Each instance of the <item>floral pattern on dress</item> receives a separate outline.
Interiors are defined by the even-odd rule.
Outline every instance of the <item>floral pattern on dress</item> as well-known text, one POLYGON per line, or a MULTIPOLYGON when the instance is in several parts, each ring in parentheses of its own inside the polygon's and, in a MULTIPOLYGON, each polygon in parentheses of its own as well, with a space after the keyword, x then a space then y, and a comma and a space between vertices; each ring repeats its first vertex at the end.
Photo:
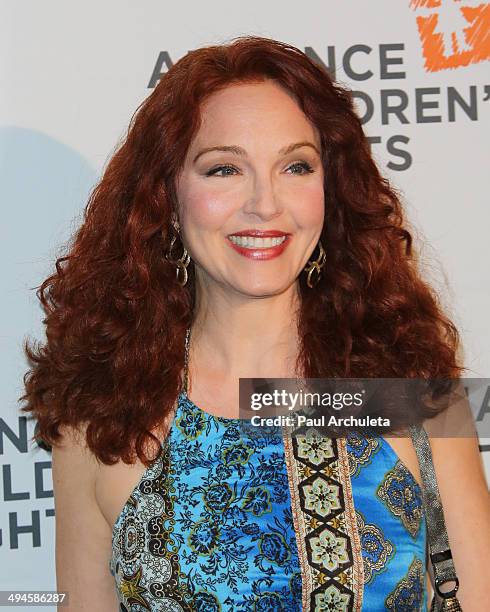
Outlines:
POLYGON ((362 599, 363 569, 359 538, 355 518, 345 440, 317 436, 312 429, 300 435, 285 429, 283 433, 286 464, 290 481, 298 551, 303 581, 302 610, 339 610, 357 611, 361 609, 362 599))
POLYGON ((113 542, 113 564, 121 603, 129 610, 234 610, 238 612, 251 610, 300 610, 301 582, 287 476, 282 447, 282 438, 277 428, 248 431, 239 420, 217 417, 200 410, 182 393, 169 437, 168 481, 159 474, 148 472, 124 508, 115 526, 113 542), (159 498, 161 512, 151 516, 144 516, 149 499, 159 498), (161 564, 161 571, 154 572, 148 561, 150 555, 161 564), (173 566, 166 561, 168 551, 172 551, 179 564, 173 566), (181 595, 170 603, 173 594, 168 587, 171 581, 181 595), (150 588, 160 574, 161 589, 150 588), (142 535, 140 523, 146 518, 146 533, 142 535))
POLYGON ((401 579, 392 593, 386 599, 386 609, 395 612, 415 612, 423 610, 424 588, 424 577, 422 560, 414 557, 406 576, 401 579))
POLYGON ((242 420, 217 417, 201 410, 182 392, 168 438, 162 445, 162 455, 145 471, 113 526, 111 567, 121 612, 163 611, 172 612, 291 612, 325 610, 345 612, 386 608, 408 610, 409 602, 419 602, 418 571, 425 572, 425 522, 420 516, 418 530, 410 532, 417 505, 406 501, 418 496, 417 484, 382 439, 358 434, 342 439, 298 437, 293 447, 278 427, 249 430, 242 420))
POLYGON ((351 476, 355 477, 359 475, 362 468, 369 465, 372 461, 375 455, 381 447, 379 439, 373 436, 365 436, 356 431, 353 431, 348 434, 347 438, 349 447, 349 463, 351 476))
POLYGON ((362 514, 358 510, 356 512, 358 527, 361 539, 362 554, 364 565, 364 582, 368 583, 372 581, 378 573, 386 570, 388 562, 393 556, 395 549, 393 545, 389 540, 385 538, 381 530, 376 524, 367 524, 362 514))
POLYGON ((393 468, 386 473, 376 492, 393 514, 398 517, 412 537, 415 538, 421 527, 423 514, 423 508, 422 493, 420 488, 413 476, 403 464, 398 460, 393 468))
MULTIPOLYGON (((397 610, 402 601, 403 592, 406 596, 410 576, 414 576, 413 561, 425 576, 426 568, 426 526, 420 487, 413 475, 401 461, 388 442, 381 436, 375 436, 373 432, 347 434, 348 453, 354 455, 349 464, 359 466, 352 475, 352 487, 358 527, 361 539, 365 581, 363 604, 366 610, 386 609, 389 602, 395 606, 389 609, 397 610), (358 456, 369 457, 369 461, 358 462, 358 456), (366 451, 375 448, 375 452, 366 451)), ((427 610, 427 590, 423 588, 420 597, 413 595, 414 607, 400 608, 400 610, 418 612, 427 610)), ((418 588, 415 584, 412 590, 416 594, 418 588)))

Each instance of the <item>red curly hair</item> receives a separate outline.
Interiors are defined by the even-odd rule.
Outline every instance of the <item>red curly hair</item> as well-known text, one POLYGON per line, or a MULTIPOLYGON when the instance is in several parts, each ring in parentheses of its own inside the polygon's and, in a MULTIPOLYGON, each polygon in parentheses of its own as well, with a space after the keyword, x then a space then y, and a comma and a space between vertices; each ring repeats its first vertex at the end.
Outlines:
POLYGON ((399 196, 377 169, 349 90, 332 81, 328 71, 288 44, 256 36, 241 36, 228 43, 191 51, 170 68, 133 116, 126 135, 91 194, 84 212, 83 223, 74 236, 67 254, 56 261, 56 271, 39 286, 37 294, 45 313, 46 343, 23 342, 30 368, 24 377, 26 405, 22 409, 37 418, 36 439, 54 445, 61 437, 60 426, 84 427, 88 447, 102 463, 133 462, 135 454, 147 465, 156 457, 148 454, 148 443, 159 451, 161 443, 153 432, 170 412, 181 387, 186 329, 193 320, 195 278, 192 268, 185 288, 177 281, 174 267, 165 257, 171 240, 170 215, 177 210, 175 183, 191 142, 200 125, 200 107, 207 97, 231 84, 272 79, 291 93, 321 135, 325 183, 325 220, 321 238, 328 257, 319 283, 310 290, 301 276, 298 280, 302 299, 298 325, 302 341, 298 361, 305 377, 455 378, 463 369, 455 357, 459 344, 459 332, 445 314, 432 288, 422 280, 413 252, 411 233, 406 229, 399 196))

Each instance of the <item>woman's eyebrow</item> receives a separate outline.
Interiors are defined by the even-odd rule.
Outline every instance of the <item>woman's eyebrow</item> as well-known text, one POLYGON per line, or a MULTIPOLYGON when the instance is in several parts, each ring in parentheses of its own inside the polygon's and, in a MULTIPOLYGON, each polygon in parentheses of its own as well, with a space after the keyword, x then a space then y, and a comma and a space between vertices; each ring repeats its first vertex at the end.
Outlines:
MULTIPOLYGON (((206 153, 213 151, 230 152, 236 155, 240 155, 247 156, 246 150, 241 147, 236 145, 221 145, 219 146, 207 147, 200 150, 194 158, 193 163, 197 161, 199 157, 206 153)), ((299 148, 308 146, 312 148, 320 155, 318 148, 312 143, 308 141, 303 141, 291 144, 284 147, 278 151, 278 155, 285 155, 299 148)))

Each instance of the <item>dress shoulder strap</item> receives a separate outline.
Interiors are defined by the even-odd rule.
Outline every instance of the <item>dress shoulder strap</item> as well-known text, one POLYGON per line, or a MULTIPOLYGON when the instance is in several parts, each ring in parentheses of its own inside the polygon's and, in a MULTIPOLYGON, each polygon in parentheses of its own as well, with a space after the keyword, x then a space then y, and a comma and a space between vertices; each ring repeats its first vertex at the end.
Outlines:
POLYGON ((189 352, 190 338, 191 328, 190 327, 186 330, 185 343, 184 364, 183 385, 182 390, 187 396, 188 388, 188 383, 189 361, 189 352))

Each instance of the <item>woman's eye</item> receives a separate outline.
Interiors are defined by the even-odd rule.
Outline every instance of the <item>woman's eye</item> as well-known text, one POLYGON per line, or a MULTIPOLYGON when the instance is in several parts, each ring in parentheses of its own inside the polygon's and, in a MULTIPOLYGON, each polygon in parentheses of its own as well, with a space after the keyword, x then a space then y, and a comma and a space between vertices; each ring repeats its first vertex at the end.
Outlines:
POLYGON ((206 171, 206 176, 231 176, 232 174, 231 172, 236 170, 237 169, 232 166, 228 165, 223 165, 213 168, 207 172, 206 171), (220 175, 216 173, 223 171, 226 173, 220 175))
MULTIPOLYGON (((215 167, 206 172, 205 176, 218 176, 222 177, 227 176, 232 176, 239 171, 234 166, 228 165, 221 165, 216 167, 215 167)), ((310 173, 314 172, 312 166, 307 162, 298 162, 289 166, 288 169, 293 169, 293 174, 297 174, 301 175, 310 173)))
POLYGON ((313 168, 312 167, 309 163, 305 162, 299 162, 291 165, 288 169, 292 168, 298 170, 299 168, 300 172, 292 172, 295 174, 305 174, 314 172, 313 168))

